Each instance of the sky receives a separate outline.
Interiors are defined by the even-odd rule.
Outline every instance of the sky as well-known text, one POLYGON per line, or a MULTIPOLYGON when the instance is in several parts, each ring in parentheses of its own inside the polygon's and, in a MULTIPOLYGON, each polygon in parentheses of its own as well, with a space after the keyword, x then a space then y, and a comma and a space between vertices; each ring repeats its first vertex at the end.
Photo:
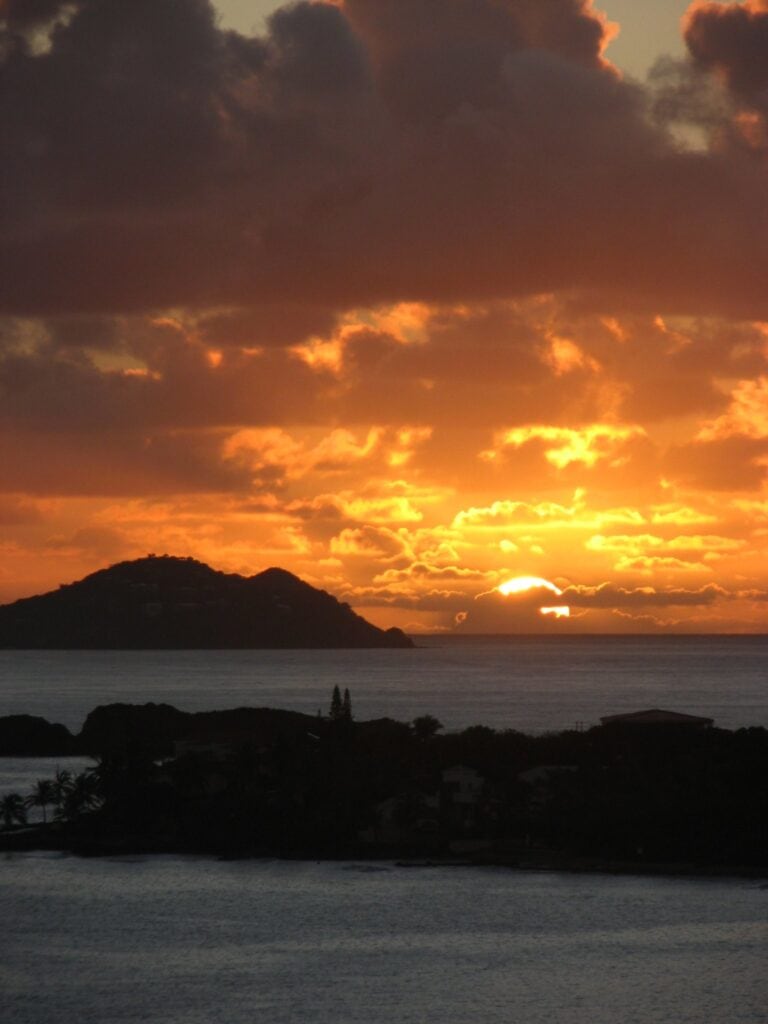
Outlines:
POLYGON ((331 592, 377 624, 420 632, 766 632, 768 577, 768 0, 689 4, 656 0, 342 0, 285 5, 236 0, 44 0, 0 0, 0 561, 0 602, 48 590, 114 562, 152 552, 197 557, 218 569, 249 574, 278 565, 331 592))
MULTIPOLYGON (((683 57, 686 49, 680 29, 680 22, 690 5, 689 0, 607 0, 594 6, 621 30, 611 42, 609 55, 612 61, 620 67, 625 74, 640 78, 644 77, 656 61, 663 56, 683 57)), ((247 34, 265 31, 267 17, 279 6, 272 0, 219 0, 215 4, 221 25, 247 34)))

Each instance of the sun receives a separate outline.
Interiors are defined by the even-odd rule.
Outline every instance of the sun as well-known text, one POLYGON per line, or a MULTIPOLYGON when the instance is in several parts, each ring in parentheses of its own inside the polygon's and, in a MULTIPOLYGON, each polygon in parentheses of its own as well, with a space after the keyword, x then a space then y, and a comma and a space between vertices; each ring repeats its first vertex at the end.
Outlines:
POLYGON ((520 576, 509 580, 499 585, 496 589, 505 596, 516 593, 521 593, 533 589, 544 588, 548 589, 558 596, 562 593, 561 589, 551 582, 539 577, 529 576, 520 576))
MULTIPOLYGON (((562 590, 553 583, 543 578, 531 576, 519 576, 511 579, 501 584, 495 589, 504 596, 523 593, 531 590, 546 589, 558 596, 562 594, 562 590)), ((570 618, 570 607, 565 605, 541 607, 538 611, 541 615, 559 618, 570 618)))

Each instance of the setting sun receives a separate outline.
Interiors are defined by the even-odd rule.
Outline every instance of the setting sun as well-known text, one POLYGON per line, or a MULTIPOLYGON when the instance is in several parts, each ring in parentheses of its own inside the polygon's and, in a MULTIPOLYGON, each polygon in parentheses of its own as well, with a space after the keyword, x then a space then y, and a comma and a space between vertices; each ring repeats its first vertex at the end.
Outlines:
MULTIPOLYGON (((539 577, 527 576, 521 576, 513 578, 498 586, 497 591, 505 596, 525 593, 532 590, 541 589, 546 589, 559 596, 563 591, 550 581, 539 577)), ((539 608, 539 613, 544 616, 549 616, 557 619, 570 617, 570 607, 565 605, 549 606, 539 608)))
POLYGON ((509 580, 498 586, 497 590, 505 596, 512 594, 522 593, 533 589, 546 588, 558 596, 563 592, 556 585, 545 579, 539 577, 527 576, 520 576, 509 580))

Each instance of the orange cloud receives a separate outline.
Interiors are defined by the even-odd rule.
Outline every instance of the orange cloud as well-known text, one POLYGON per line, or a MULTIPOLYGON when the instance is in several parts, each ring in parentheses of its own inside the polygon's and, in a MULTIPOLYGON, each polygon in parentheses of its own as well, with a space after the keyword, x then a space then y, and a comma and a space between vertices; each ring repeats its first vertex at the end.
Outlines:
POLYGON ((580 369, 585 369, 595 372, 599 371, 600 367, 597 361, 586 355, 582 349, 573 341, 567 338, 553 336, 548 339, 548 347, 544 355, 545 361, 550 365, 557 376, 568 374, 580 369))
POLYGON ((704 425, 696 436, 696 440, 703 441, 719 440, 737 435, 757 440, 768 439, 768 377, 762 376, 753 381, 741 381, 732 393, 730 407, 724 415, 704 425))
POLYGON ((455 515, 452 525, 457 529, 483 529, 490 530, 528 529, 533 525, 553 530, 570 529, 600 529, 611 524, 642 525, 646 519, 640 510, 628 507, 618 508, 590 508, 584 491, 578 489, 571 504, 567 505, 545 501, 534 504, 522 501, 498 500, 485 507, 474 507, 461 511, 455 515))
POLYGON ((600 460, 611 460, 615 464, 622 446, 630 439, 646 435, 641 426, 616 426, 605 424, 595 424, 576 429, 549 426, 537 424, 509 429, 496 435, 492 449, 481 452, 481 457, 489 461, 495 460, 506 447, 519 448, 533 441, 542 442, 545 446, 545 459, 560 470, 573 463, 579 463, 590 469, 600 460))
MULTIPOLYGON (((696 4, 685 22, 689 55, 643 83, 624 83, 604 59, 607 23, 585 0, 357 0, 284 6, 257 38, 221 31, 207 3, 139 4, 4 0, 1 123, 6 216, 0 229, 0 519, 4 541, 0 586, 9 598, 80 576, 107 560, 166 550, 248 573, 276 562, 356 603, 440 629, 473 607, 475 592, 519 573, 579 586, 572 621, 544 625, 572 630, 739 624, 763 629, 768 563, 768 348, 765 3, 696 4), (685 583, 690 573, 709 574, 728 595, 685 583), (620 618, 645 601, 654 616, 620 618), (135 40, 135 61, 115 42, 135 40)), ((541 628, 540 608, 504 607, 499 626, 541 628)))
POLYGON ((650 549, 662 549, 670 551, 684 550, 689 551, 723 552, 738 550, 744 547, 744 541, 720 536, 683 535, 668 539, 649 534, 630 535, 595 536, 586 541, 588 549, 596 551, 644 551, 650 549))
POLYGON ((496 579, 498 574, 494 572, 482 572, 477 570, 455 566, 435 566, 420 562, 416 562, 404 569, 388 569, 374 578, 374 584, 387 586, 416 580, 431 583, 438 581, 451 581, 457 583, 473 583, 491 581, 496 579))
POLYGON ((379 560, 389 560, 404 553, 404 545, 402 540, 393 530, 385 530, 370 525, 362 527, 345 529, 330 539, 330 550, 333 555, 339 557, 355 556, 379 560))
POLYGON ((629 588, 620 587, 610 583, 604 583, 596 586, 575 585, 568 587, 563 596, 570 605, 586 608, 608 608, 613 609, 649 606, 663 607, 674 606, 698 606, 709 605, 729 597, 728 591, 715 584, 709 584, 693 590, 678 588, 658 589, 652 586, 629 588))
POLYGON ((654 524, 663 525, 688 526, 709 524, 717 522, 717 515, 700 511, 690 507, 668 503, 653 507, 651 520, 654 524))
POLYGON ((746 542, 740 539, 716 536, 688 535, 666 538, 650 534, 631 535, 594 535, 586 543, 587 550, 597 554, 610 556, 614 570, 621 572, 634 572, 646 575, 653 572, 671 572, 712 571, 713 564, 725 557, 739 555, 746 548, 746 542))
POLYGON ((682 572, 708 572, 711 568, 702 562, 690 561, 672 557, 655 555, 651 556, 638 555, 636 556, 621 556, 614 564, 614 568, 620 572, 630 572, 642 575, 651 575, 655 573, 682 572))

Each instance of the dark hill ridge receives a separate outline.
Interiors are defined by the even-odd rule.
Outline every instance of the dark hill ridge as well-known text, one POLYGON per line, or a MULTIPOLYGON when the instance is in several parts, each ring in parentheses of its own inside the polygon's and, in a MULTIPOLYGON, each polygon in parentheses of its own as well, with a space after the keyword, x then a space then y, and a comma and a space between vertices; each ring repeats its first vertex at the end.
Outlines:
POLYGON ((141 559, 119 563, 49 593, 20 600, 0 608, 0 648, 33 649, 153 649, 350 648, 413 647, 411 640, 399 629, 380 630, 326 592, 312 587, 284 569, 272 568, 251 577, 219 572, 194 559, 151 555, 141 559))
POLYGON ((174 744, 182 740, 192 744, 219 741, 236 749, 240 746, 253 743, 272 744, 282 740, 304 736, 325 726, 314 716, 281 709, 245 707, 218 711, 184 712, 170 705, 149 703, 142 705, 116 703, 97 707, 89 713, 79 735, 72 740, 78 751, 96 757, 123 753, 127 751, 140 752, 155 758, 171 756, 174 752, 174 744))

